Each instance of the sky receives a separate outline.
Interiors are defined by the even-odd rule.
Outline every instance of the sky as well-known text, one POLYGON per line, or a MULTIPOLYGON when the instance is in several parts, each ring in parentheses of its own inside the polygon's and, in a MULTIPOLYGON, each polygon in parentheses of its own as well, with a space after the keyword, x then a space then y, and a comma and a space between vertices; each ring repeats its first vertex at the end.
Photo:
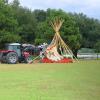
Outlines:
MULTIPOLYGON (((100 0, 19 0, 21 5, 21 6, 28 7, 28 8, 33 10, 36 9, 41 9, 45 10, 49 8, 54 9, 61 9, 67 12, 71 12, 75 13, 73 12, 79 13, 83 13, 87 15, 88 17, 92 17, 95 18, 100 19, 100 0)), ((8 1, 13 1, 11 0, 10 0, 8 1)))

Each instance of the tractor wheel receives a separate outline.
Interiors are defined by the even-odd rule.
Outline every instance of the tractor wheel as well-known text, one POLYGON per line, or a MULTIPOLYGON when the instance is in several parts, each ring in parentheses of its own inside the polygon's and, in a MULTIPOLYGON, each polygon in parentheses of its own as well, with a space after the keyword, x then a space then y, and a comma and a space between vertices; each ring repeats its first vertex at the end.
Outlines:
POLYGON ((28 56, 30 57, 25 58, 25 62, 27 63, 31 63, 33 61, 31 56, 28 56))
POLYGON ((7 63, 12 64, 16 64, 18 60, 18 55, 14 52, 10 52, 6 55, 6 59, 7 63))

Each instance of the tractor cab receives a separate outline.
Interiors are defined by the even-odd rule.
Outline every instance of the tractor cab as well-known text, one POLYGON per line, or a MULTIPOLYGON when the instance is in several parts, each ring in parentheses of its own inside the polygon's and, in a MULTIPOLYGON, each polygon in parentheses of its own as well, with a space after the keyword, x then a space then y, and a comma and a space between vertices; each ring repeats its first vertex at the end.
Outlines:
POLYGON ((21 48, 22 50, 21 44, 17 43, 8 43, 10 44, 6 44, 6 50, 11 50, 16 52, 19 58, 21 57, 22 53, 21 48))

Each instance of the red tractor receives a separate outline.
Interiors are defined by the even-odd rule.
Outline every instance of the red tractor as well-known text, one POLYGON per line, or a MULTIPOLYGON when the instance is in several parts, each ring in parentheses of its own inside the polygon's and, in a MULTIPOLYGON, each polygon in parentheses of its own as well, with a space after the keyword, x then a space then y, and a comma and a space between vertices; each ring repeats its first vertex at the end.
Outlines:
POLYGON ((0 62, 3 63, 1 62, 11 64, 16 64, 17 62, 21 62, 30 63, 32 60, 30 56, 32 56, 28 53, 30 52, 25 52, 23 49, 21 44, 17 43, 9 43, 11 44, 6 44, 6 50, 0 50, 0 62))

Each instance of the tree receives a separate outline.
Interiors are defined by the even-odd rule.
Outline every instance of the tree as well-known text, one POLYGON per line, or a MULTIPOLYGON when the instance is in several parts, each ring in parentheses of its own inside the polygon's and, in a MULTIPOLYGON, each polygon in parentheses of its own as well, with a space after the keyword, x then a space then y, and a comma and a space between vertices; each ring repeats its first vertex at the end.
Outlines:
POLYGON ((35 11, 34 9, 34 13, 33 11, 35 17, 37 21, 38 22, 42 22, 46 20, 46 11, 37 9, 35 11))
POLYGON ((19 34, 18 36, 16 29, 17 31, 17 28, 18 24, 16 19, 14 18, 12 10, 9 4, 6 4, 4 0, 0 1, 0 43, 1 45, 0 46, 4 45, 4 43, 9 42, 19 41, 20 39, 19 34), (16 37, 18 38, 15 38, 16 37))
POLYGON ((49 25, 48 21, 43 21, 45 22, 41 22, 37 24, 37 28, 36 35, 35 44, 40 44, 46 42, 49 44, 52 39, 54 35, 52 27, 49 25), (38 42, 37 43, 37 41, 38 41, 38 42))
POLYGON ((13 0, 12 4, 13 8, 17 8, 16 9, 18 8, 20 4, 19 0, 13 0))
POLYGON ((34 16, 34 14, 30 9, 22 7, 23 6, 16 5, 16 3, 12 3, 12 6, 11 4, 14 13, 14 17, 17 19, 18 23, 18 34, 19 34, 21 38, 21 42, 26 43, 24 42, 29 43, 34 43, 35 37, 35 32, 37 24, 36 26, 36 20, 34 16))
POLYGON ((82 41, 81 45, 82 43, 81 47, 89 48, 93 48, 95 44, 97 41, 98 40, 100 39, 100 21, 96 19, 90 18, 89 18, 85 15, 82 13, 77 14, 77 13, 74 14, 70 13, 70 15, 74 17, 76 24, 79 28, 79 31, 82 36, 82 41))

